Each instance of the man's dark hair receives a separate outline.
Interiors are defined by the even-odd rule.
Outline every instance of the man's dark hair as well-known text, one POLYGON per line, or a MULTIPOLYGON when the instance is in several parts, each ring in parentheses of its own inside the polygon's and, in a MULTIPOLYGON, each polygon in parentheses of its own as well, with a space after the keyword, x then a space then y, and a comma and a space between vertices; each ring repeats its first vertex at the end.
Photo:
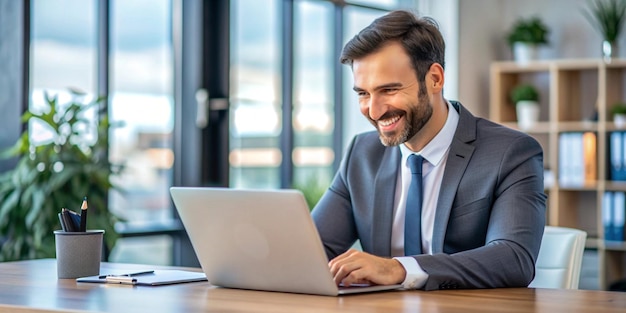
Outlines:
POLYGON ((340 59, 341 63, 351 65, 355 59, 361 58, 375 52, 391 41, 400 42, 411 59, 418 81, 422 82, 431 65, 438 62, 444 68, 445 44, 437 23, 434 19, 427 17, 418 17, 409 11, 400 10, 389 13, 375 20, 351 39, 344 47, 340 59))

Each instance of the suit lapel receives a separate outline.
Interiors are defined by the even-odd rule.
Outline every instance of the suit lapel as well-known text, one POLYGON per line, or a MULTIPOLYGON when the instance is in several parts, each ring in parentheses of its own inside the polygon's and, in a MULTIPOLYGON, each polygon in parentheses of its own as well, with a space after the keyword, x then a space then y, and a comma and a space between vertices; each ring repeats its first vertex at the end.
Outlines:
POLYGON ((475 148, 471 143, 476 139, 476 118, 468 112, 457 102, 451 102, 459 112, 459 122, 450 149, 441 185, 440 193, 435 214, 432 243, 433 253, 439 253, 443 252, 443 246, 449 218, 454 198, 461 180, 473 153, 475 148))
POLYGON ((395 191, 397 180, 397 174, 401 157, 400 149, 396 148, 386 148, 378 171, 375 178, 374 201, 372 210, 373 214, 372 219, 372 230, 373 254, 381 256, 391 256, 391 238, 393 218, 395 191))

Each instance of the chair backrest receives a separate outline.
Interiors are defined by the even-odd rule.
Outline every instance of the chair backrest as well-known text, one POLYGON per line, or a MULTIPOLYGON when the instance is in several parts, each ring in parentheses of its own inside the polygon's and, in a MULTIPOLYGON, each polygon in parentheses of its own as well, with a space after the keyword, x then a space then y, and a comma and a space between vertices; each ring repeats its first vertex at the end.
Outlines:
POLYGON ((561 227, 547 226, 546 225, 536 265, 536 271, 534 280, 530 283, 529 287, 536 288, 573 289, 578 289, 582 259, 587 233, 577 229, 561 227))

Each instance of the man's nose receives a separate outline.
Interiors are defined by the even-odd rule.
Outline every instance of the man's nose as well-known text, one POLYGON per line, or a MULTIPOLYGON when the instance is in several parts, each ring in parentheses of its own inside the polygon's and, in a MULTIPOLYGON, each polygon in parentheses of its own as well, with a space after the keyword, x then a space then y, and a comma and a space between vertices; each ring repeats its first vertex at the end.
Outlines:
POLYGON ((377 120, 381 118, 387 110, 387 105, 386 105, 381 97, 373 96, 371 96, 369 100, 369 117, 374 120, 377 120))

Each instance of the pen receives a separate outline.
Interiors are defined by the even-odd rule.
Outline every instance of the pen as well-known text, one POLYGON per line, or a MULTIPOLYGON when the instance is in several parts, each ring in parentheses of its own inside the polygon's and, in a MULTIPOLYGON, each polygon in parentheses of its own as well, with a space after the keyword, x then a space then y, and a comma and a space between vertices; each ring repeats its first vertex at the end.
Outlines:
POLYGON ((87 197, 84 197, 84 199, 81 206, 80 223, 80 230, 81 232, 85 232, 86 231, 87 215, 87 211, 88 207, 87 202, 87 197))
POLYGON ((154 270, 150 270, 146 271, 143 271, 131 273, 124 274, 120 274, 116 275, 117 274, 100 275, 99 278, 100 279, 111 277, 127 277, 125 278, 131 277, 154 273, 154 270))
POLYGON ((61 213, 59 213, 58 216, 61 226, 62 230, 65 232, 67 232, 68 231, 65 223, 63 219, 63 217, 61 213))
POLYGON ((72 227, 73 231, 79 231, 80 229, 80 222, 81 218, 79 214, 72 210, 68 209, 66 209, 70 218, 71 224, 72 222, 72 227))
POLYGON ((62 208, 62 213, 61 211, 62 216, 62 220, 64 221, 66 231, 71 232, 77 231, 76 227, 72 220, 72 218, 70 215, 70 211, 66 208, 62 208))

